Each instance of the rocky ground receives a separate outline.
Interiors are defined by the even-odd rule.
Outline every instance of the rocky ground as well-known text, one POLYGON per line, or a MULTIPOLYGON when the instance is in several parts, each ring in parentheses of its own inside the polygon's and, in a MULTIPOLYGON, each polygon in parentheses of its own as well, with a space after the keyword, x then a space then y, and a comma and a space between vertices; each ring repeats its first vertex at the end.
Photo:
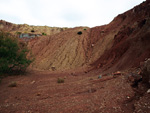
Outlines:
POLYGON ((61 73, 57 72, 46 72, 34 71, 36 72, 29 73, 23 76, 10 76, 3 79, 0 85, 0 113, 59 113, 104 113, 131 113, 135 112, 142 113, 150 113, 150 93, 147 92, 148 88, 140 82, 135 86, 134 79, 135 81, 134 74, 126 71, 103 75, 97 74, 93 71, 88 73, 76 73, 68 72, 70 73, 65 72, 61 73), (64 83, 58 83, 58 78, 64 79, 64 83), (15 82, 15 85, 13 87, 12 82, 15 82))

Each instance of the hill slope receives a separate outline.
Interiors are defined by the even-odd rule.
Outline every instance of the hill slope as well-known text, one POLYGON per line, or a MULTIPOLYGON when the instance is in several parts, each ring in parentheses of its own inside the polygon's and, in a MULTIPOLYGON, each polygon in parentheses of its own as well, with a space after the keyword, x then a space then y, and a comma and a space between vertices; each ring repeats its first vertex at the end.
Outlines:
POLYGON ((1 20, 0 28, 9 32, 14 33, 19 31, 24 32, 27 30, 29 34, 34 28, 36 34, 44 32, 48 34, 48 36, 37 38, 32 39, 28 42, 28 46, 32 51, 32 53, 35 58, 35 62, 30 67, 42 70, 63 70, 76 69, 82 67, 88 67, 102 71, 110 69, 112 71, 126 69, 130 67, 135 67, 139 66, 141 61, 143 61, 150 56, 150 37, 149 39, 150 31, 150 1, 148 0, 147 1, 122 14, 118 15, 111 23, 107 25, 90 28, 85 27, 67 28, 56 28, 40 27, 24 25, 17 25, 2 21, 1 20), (77 33, 81 32, 81 34, 77 33))
POLYGON ((147 1, 122 14, 118 15, 110 24, 102 26, 91 28, 78 27, 76 28, 68 29, 55 35, 48 37, 44 39, 41 38, 30 41, 29 46, 33 51, 34 56, 35 54, 36 60, 33 66, 34 67, 39 69, 52 70, 53 67, 57 70, 72 69, 79 67, 85 67, 90 65, 94 68, 92 69, 99 68, 102 70, 106 70, 112 67, 113 71, 124 69, 131 67, 139 66, 140 62, 145 60, 144 59, 150 56, 150 47, 149 43, 150 41, 149 37, 150 33, 150 12, 149 14, 150 6, 150 1, 147 1), (82 31, 81 35, 76 34, 80 31, 82 31))
POLYGON ((137 6, 130 10, 118 16, 108 25, 107 24, 107 29, 111 29, 111 33, 113 30, 114 32, 117 31, 113 38, 113 43, 112 47, 108 50, 97 60, 93 64, 93 66, 97 66, 97 68, 103 68, 107 69, 113 66, 114 67, 113 70, 120 69, 118 70, 123 69, 131 67, 139 66, 141 61, 142 61, 146 60, 144 59, 150 57, 150 44, 149 46, 150 40, 150 15, 150 11, 149 13, 150 7, 150 1, 146 0, 148 1, 142 3, 141 5, 137 6))
POLYGON ((76 68, 85 64, 87 60, 88 47, 87 43, 89 33, 89 29, 84 30, 84 28, 80 27, 81 28, 77 28, 69 29, 65 31, 49 37, 41 38, 34 39, 30 41, 28 45, 32 50, 33 54, 34 54, 36 59, 33 65, 33 67, 40 69, 48 70, 52 70, 52 68, 55 68, 56 70, 60 70, 76 68), (80 31, 82 31, 82 35, 80 35, 76 34, 80 31))

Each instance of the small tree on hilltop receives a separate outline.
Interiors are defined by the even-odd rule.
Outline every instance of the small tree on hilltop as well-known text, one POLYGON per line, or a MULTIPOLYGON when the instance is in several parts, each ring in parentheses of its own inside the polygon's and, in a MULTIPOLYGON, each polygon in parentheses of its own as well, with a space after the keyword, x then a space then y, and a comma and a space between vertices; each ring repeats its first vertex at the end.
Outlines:
POLYGON ((26 55, 27 57, 28 52, 29 52, 25 46, 24 47, 19 46, 19 44, 17 40, 18 39, 13 38, 10 34, 2 32, 0 32, 0 74, 16 72, 24 72, 28 66, 29 66, 32 61, 33 60, 27 59, 26 55))

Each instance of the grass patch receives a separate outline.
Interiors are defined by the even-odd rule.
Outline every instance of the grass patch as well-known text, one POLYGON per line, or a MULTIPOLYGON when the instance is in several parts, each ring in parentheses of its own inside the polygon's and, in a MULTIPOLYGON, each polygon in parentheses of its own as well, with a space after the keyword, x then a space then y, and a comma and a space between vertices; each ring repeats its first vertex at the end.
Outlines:
POLYGON ((14 81, 13 81, 7 86, 10 87, 17 87, 17 83, 14 81))
POLYGON ((64 83, 64 79, 62 78, 58 78, 57 81, 57 83, 64 83))

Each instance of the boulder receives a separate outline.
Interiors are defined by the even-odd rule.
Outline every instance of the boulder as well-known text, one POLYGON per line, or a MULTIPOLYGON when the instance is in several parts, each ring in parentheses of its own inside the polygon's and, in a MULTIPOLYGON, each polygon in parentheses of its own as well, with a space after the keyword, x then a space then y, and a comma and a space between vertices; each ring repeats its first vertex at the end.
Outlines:
POLYGON ((55 66, 53 66, 51 67, 52 71, 55 71, 56 70, 55 66))
POLYGON ((114 75, 121 75, 123 74, 119 71, 118 71, 114 73, 112 74, 114 75))
POLYGON ((148 85, 150 85, 150 58, 148 59, 144 62, 143 68, 142 66, 141 71, 142 79, 143 83, 144 83, 148 85))

